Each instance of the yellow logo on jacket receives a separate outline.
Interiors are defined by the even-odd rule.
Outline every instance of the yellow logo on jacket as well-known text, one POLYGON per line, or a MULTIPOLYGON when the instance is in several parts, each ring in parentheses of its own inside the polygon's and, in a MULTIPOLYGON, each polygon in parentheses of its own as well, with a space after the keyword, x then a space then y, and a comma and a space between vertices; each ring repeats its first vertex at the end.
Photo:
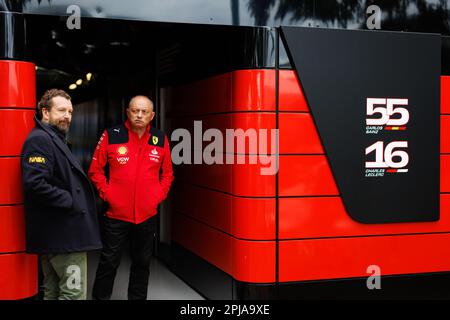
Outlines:
POLYGON ((45 164, 46 163, 46 159, 44 157, 32 156, 34 157, 29 157, 28 162, 31 163, 41 163, 45 164))
POLYGON ((129 157, 126 157, 124 156, 128 154, 128 150, 126 146, 120 146, 119 148, 118 146, 117 153, 120 155, 117 158, 118 163, 122 165, 127 164, 128 160, 129 162, 129 157))
POLYGON ((158 137, 157 136, 153 136, 152 139, 153 144, 156 145, 158 142, 158 137))
POLYGON ((126 146, 121 146, 117 149, 117 153, 120 155, 126 155, 128 152, 128 148, 127 150, 126 146))

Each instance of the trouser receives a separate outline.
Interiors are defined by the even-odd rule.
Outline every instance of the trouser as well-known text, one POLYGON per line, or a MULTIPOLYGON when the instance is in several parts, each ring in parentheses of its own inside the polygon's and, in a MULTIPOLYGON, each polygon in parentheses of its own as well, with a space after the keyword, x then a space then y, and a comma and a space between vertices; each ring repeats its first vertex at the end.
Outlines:
POLYGON ((128 300, 145 300, 147 297, 147 292, 150 262, 153 250, 153 238, 156 228, 156 215, 139 224, 135 224, 115 219, 105 217, 103 228, 103 246, 97 271, 93 289, 93 298, 100 300, 107 300, 111 298, 115 276, 120 262, 123 249, 127 239, 129 239, 130 249, 131 265, 129 277, 128 296, 128 300))
POLYGON ((86 252, 75 252, 73 253, 49 254, 41 255, 41 259, 42 271, 44 276, 43 280, 44 290, 44 300, 86 300, 87 272, 87 256, 86 252))

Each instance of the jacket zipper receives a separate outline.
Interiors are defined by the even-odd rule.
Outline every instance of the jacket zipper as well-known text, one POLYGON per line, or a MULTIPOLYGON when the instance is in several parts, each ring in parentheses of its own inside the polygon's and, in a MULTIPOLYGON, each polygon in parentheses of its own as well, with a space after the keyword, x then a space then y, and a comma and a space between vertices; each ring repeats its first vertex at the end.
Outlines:
POLYGON ((138 177, 138 171, 140 163, 141 151, 141 144, 139 140, 138 142, 138 152, 136 162, 135 182, 134 187, 134 196, 133 207, 134 219, 134 223, 137 223, 136 216, 136 188, 138 177))

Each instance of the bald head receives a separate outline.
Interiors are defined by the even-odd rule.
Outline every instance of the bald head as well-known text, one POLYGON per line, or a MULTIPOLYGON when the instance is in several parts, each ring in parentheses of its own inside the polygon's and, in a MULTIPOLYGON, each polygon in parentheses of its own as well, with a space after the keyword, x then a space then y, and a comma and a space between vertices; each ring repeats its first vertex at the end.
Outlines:
POLYGON ((146 128, 149 123, 153 120, 155 114, 153 110, 153 103, 148 97, 141 95, 137 95, 132 98, 129 103, 127 110, 127 116, 130 122, 132 130, 142 130, 146 128))
POLYGON ((153 110, 153 103, 148 97, 141 95, 136 95, 138 96, 134 96, 130 101, 128 107, 129 108, 133 106, 145 106, 149 105, 151 109, 152 112, 153 110))

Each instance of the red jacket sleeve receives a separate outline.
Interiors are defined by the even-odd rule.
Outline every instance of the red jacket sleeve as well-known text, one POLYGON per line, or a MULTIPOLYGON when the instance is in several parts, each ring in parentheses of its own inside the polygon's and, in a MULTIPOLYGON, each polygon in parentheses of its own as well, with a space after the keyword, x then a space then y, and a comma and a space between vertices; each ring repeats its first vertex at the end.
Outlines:
POLYGON ((107 157, 108 136, 105 130, 98 143, 94 153, 88 173, 88 175, 92 182, 95 186, 98 191, 101 198, 106 201, 106 192, 109 186, 105 173, 104 169, 107 163, 108 158, 107 157))
POLYGON ((161 168, 160 178, 160 182, 164 195, 163 200, 166 198, 173 180, 174 179, 172 165, 170 149, 169 143, 166 135, 165 137, 164 148, 164 156, 161 168))

